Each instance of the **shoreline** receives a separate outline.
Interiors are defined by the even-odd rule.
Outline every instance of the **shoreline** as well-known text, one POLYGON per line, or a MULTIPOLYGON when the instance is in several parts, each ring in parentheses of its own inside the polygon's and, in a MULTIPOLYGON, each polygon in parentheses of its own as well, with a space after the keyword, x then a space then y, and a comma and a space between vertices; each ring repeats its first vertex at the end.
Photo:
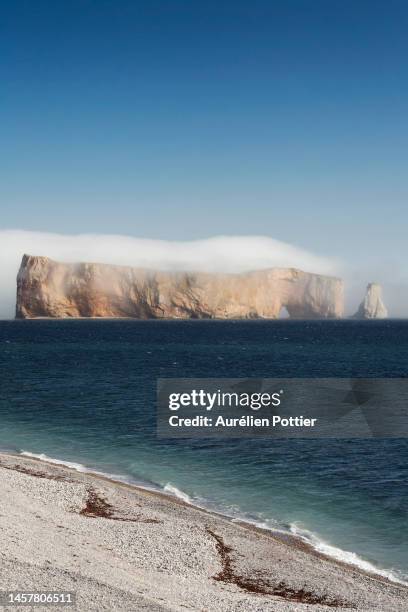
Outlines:
MULTIPOLYGON (((99 594, 108 586, 115 589, 118 583, 125 582, 127 594, 122 602, 120 594, 114 593, 114 610, 128 609, 125 603, 129 597, 135 596, 135 576, 129 581, 128 573, 137 575, 140 582, 149 586, 143 593, 144 609, 155 610, 156 605, 168 606, 160 609, 178 609, 185 596, 190 609, 231 610, 235 604, 245 610, 274 610, 343 610, 347 609, 404 611, 408 606, 408 588, 402 584, 325 555, 297 536, 267 529, 195 506, 167 493, 115 480, 104 475, 82 471, 49 461, 0 451, 0 478, 6 494, 1 506, 9 501, 11 514, 16 507, 24 518, 19 528, 13 522, 13 517, 1 511, 0 526, 5 533, 3 558, 9 559, 19 556, 21 562, 33 564, 27 553, 16 548, 6 535, 11 529, 14 538, 25 540, 20 532, 24 531, 28 549, 37 550, 41 547, 32 524, 41 516, 48 535, 54 532, 57 542, 64 524, 68 524, 75 546, 66 542, 55 554, 54 564, 66 573, 72 561, 66 554, 66 546, 75 548, 75 567, 79 564, 82 583, 95 573, 101 583, 97 590, 99 594), (112 555, 126 565, 125 577, 114 566, 107 573, 105 556, 99 550, 106 548, 107 537, 112 555), (29 507, 30 493, 40 505, 33 517, 29 507), (100 543, 96 549, 87 550, 83 539, 100 543), (120 531, 119 545, 111 538, 112 532, 120 531), (168 582, 174 585, 175 580, 183 582, 170 593, 168 582), (155 599, 156 592, 164 587, 162 602, 155 599), (93 541, 86 530, 91 522, 93 530, 93 541), (142 543, 145 552, 141 561, 138 549, 142 543), (73 496, 66 496, 66 488, 73 488, 73 496), (201 569, 200 581, 196 580, 197 566, 201 569), (55 526, 55 513, 62 514, 55 526), (185 579, 196 584, 191 590, 185 579), (188 561, 192 556, 195 562, 191 565, 188 561)), ((9 588, 0 568, 1 590, 9 588)), ((52 563, 48 568, 48 578, 53 575, 52 563)), ((43 580, 45 589, 51 585, 43 580)), ((96 609, 91 606, 80 610, 96 609)))
POLYGON ((55 465, 77 473, 83 473, 104 480, 113 484, 160 496, 171 502, 195 509, 219 518, 269 537, 280 540, 298 548, 305 550, 310 554, 345 567, 351 568, 375 579, 390 583, 404 586, 408 588, 408 583, 396 576, 390 577, 391 571, 384 568, 377 568, 370 563, 351 551, 344 551, 336 547, 332 547, 341 553, 354 554, 361 563, 372 566, 372 569, 366 569, 357 563, 340 559, 335 556, 318 550, 313 545, 307 538, 281 529, 270 527, 263 527, 242 517, 235 517, 222 512, 201 506, 191 501, 186 501, 183 497, 165 490, 158 485, 140 484, 130 482, 116 478, 112 475, 97 471, 82 464, 71 462, 49 457, 44 454, 44 458, 23 450, 21 453, 9 451, 10 452, 0 450, 0 461, 3 454, 12 457, 25 457, 51 466, 55 465), (78 468, 72 466, 77 464, 78 468))

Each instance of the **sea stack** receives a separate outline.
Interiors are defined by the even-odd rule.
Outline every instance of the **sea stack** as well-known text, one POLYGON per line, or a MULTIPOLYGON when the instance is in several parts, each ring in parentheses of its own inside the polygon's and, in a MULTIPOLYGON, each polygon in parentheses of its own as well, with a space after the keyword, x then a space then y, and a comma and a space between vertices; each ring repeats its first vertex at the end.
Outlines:
POLYGON ((61 318, 91 317, 153 319, 167 318, 172 319, 254 319, 258 318, 277 319, 281 311, 284 307, 291 318, 302 319, 339 318, 343 316, 343 281, 338 278, 305 272, 294 268, 274 268, 238 274, 177 272, 162 271, 94 263, 60 263, 45 257, 24 255, 17 280, 17 294, 16 317, 25 319, 42 317, 61 318))
POLYGON ((388 317, 388 312, 382 300, 382 287, 377 283, 368 283, 365 296, 353 318, 362 319, 383 319, 388 317))

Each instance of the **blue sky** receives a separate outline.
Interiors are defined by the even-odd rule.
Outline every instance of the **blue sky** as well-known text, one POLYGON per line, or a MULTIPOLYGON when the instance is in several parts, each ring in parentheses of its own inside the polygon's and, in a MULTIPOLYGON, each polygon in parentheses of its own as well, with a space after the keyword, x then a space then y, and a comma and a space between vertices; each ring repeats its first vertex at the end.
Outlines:
POLYGON ((405 1, 295 0, 240 2, 85 0, 47 1, 0 0, 0 126, 0 177, 1 227, 67 233, 93 232, 129 234, 140 237, 185 240, 224 234, 264 234, 328 256, 364 260, 364 265, 391 265, 402 265, 406 260, 407 197, 408 5, 405 1))

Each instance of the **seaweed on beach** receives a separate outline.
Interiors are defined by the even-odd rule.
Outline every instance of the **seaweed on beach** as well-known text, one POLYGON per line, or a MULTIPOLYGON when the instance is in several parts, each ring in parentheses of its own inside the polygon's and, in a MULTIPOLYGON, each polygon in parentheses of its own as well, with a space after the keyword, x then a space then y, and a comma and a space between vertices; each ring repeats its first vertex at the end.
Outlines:
POLYGON ((113 518, 114 509, 112 505, 107 502, 104 498, 97 494, 97 493, 93 488, 89 488, 85 507, 80 511, 80 514, 96 518, 113 518))
POLYGON ((103 518, 116 521, 125 522, 161 523, 160 519, 146 518, 139 514, 133 517, 124 517, 116 516, 114 507, 109 503, 91 487, 88 490, 88 494, 85 507, 78 513, 81 515, 94 518, 103 518))
POLYGON ((19 464, 7 465, 1 462, 0 463, 0 467, 7 470, 14 471, 39 478, 57 481, 75 482, 63 475, 52 474, 38 470, 31 469, 25 466, 19 464))
POLYGON ((215 540, 218 555, 219 553, 222 568, 220 572, 213 577, 214 580, 227 583, 234 584, 247 592, 255 594, 276 596, 291 601, 308 604, 323 605, 330 607, 342 607, 355 608, 349 603, 323 594, 320 595, 302 588, 298 589, 291 587, 283 581, 272 585, 270 581, 261 577, 250 577, 237 574, 234 569, 231 554, 233 551, 232 547, 226 545, 222 537, 207 526, 206 532, 215 540))

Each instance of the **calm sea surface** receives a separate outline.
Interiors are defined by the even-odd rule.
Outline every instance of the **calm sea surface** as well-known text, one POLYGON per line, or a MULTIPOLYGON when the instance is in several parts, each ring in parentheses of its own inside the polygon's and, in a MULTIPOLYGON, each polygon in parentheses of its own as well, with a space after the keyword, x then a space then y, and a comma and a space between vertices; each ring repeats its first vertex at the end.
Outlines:
POLYGON ((155 435, 155 394, 157 377, 388 377, 408 377, 408 321, 367 322, 343 321, 306 322, 286 321, 215 322, 207 321, 75 321, 0 321, 0 447, 15 452, 23 451, 79 464, 106 473, 189 497, 192 502, 270 527, 292 531, 310 540, 319 549, 360 564, 367 562, 408 579, 408 440, 287 440, 161 441, 155 435))

